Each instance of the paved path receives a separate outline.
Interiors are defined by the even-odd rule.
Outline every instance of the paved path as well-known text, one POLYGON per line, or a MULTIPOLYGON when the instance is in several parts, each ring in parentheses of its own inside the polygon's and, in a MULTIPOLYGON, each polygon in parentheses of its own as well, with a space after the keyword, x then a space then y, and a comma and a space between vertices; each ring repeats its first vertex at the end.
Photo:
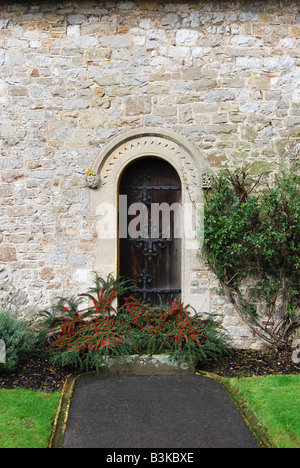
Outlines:
POLYGON ((220 384, 211 378, 197 375, 145 376, 123 375, 114 376, 91 374, 84 374, 77 379, 70 408, 68 421, 63 443, 64 448, 175 448, 258 448, 258 443, 250 431, 236 408, 220 384))

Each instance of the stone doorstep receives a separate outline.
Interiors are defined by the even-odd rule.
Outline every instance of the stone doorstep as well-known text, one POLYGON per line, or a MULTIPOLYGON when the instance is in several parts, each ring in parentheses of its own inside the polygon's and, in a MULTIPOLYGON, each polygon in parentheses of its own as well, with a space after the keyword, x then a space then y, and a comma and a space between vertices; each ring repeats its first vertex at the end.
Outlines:
POLYGON ((103 366, 99 373, 104 374, 121 375, 119 374, 130 375, 167 375, 190 374, 195 374, 195 365, 192 363, 175 363, 168 354, 163 354, 149 355, 145 354, 143 355, 134 355, 124 358, 118 360, 114 358, 108 359, 107 364, 103 366))

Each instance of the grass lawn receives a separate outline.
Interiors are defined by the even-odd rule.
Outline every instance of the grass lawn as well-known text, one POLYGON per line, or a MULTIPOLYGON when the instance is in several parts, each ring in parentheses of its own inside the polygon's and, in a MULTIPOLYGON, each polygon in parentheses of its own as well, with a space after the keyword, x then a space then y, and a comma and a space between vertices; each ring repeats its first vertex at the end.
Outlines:
POLYGON ((60 392, 50 393, 20 389, 8 390, 0 389, 0 448, 44 448, 48 447, 49 440, 60 397, 60 392))
POLYGON ((266 429, 271 440, 275 447, 280 448, 300 448, 300 375, 273 375, 275 376, 258 377, 235 379, 228 379, 229 384, 237 391, 238 398, 244 399, 250 412, 254 414, 259 424, 266 429))

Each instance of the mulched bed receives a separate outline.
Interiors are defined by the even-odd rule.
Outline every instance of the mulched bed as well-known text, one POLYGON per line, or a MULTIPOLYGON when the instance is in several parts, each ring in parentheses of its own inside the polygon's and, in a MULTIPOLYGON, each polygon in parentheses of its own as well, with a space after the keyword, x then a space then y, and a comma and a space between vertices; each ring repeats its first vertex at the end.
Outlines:
MULTIPOLYGON (((224 377, 235 377, 262 376, 276 374, 296 374, 300 373, 300 366, 293 363, 290 352, 281 352, 277 353, 273 350, 258 351, 240 350, 233 350, 229 355, 224 357, 220 360, 214 360, 200 361, 197 366, 197 371, 211 372, 224 377)), ((21 388, 33 390, 43 390, 48 392, 61 391, 67 376, 72 373, 72 369, 52 365, 47 357, 41 355, 32 358, 23 363, 20 363, 15 371, 11 373, 0 373, 0 389, 6 389, 21 388)))
POLYGON ((7 389, 22 388, 32 390, 41 390, 49 392, 61 391, 67 377, 72 371, 71 369, 51 365, 49 358, 42 356, 35 356, 22 363, 19 363, 17 367, 13 372, 7 373, 0 372, 0 389, 7 389))
POLYGON ((277 352, 271 348, 263 351, 243 350, 234 350, 228 355, 219 360, 200 361, 196 370, 214 373, 220 376, 238 378, 243 377, 262 376, 280 374, 284 375, 289 374, 300 374, 300 364, 296 365, 292 360, 292 352, 282 351, 277 352))

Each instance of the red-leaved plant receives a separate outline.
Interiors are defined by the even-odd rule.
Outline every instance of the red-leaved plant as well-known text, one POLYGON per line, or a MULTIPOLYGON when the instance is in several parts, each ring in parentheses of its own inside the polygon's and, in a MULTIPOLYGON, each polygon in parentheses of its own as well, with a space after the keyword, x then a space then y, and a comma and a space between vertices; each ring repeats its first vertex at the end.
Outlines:
POLYGON ((110 275, 105 281, 97 276, 95 282, 95 287, 90 289, 88 293, 81 294, 78 300, 69 300, 63 299, 46 314, 51 316, 51 330, 48 335, 50 343, 48 347, 51 352, 53 361, 65 365, 70 365, 84 369, 100 368, 109 357, 119 358, 132 354, 168 352, 177 361, 196 361, 201 358, 220 355, 228 350, 228 343, 224 334, 217 329, 219 324, 211 320, 201 320, 198 315, 191 316, 187 307, 180 301, 167 306, 156 306, 152 307, 148 304, 144 304, 132 297, 125 298, 125 305, 118 309, 113 308, 111 302, 126 291, 126 282, 114 280, 110 275), (90 307, 78 310, 84 296, 94 304, 90 307), (58 311, 60 316, 56 316, 58 311))

